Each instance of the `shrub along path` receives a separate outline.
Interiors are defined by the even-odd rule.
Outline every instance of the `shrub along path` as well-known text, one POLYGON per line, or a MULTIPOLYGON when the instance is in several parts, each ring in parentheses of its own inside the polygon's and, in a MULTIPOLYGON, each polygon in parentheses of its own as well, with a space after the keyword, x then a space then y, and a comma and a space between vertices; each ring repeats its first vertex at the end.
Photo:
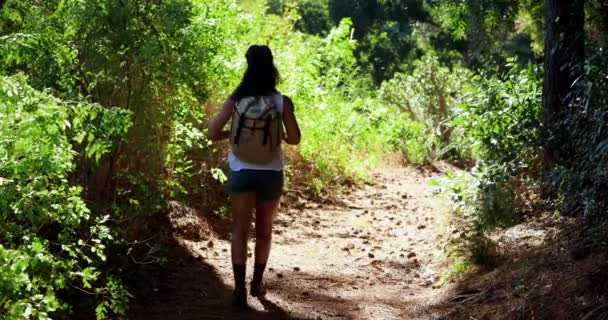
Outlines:
MULTIPOLYGON (((195 211, 176 204, 170 217, 175 243, 172 260, 153 296, 146 302, 139 303, 132 308, 129 319, 422 319, 441 316, 432 312, 432 305, 441 299, 447 289, 440 285, 440 276, 446 267, 443 252, 449 206, 449 200, 433 195, 433 188, 428 183, 437 173, 410 168, 392 168, 376 171, 372 183, 349 194, 342 195, 332 204, 321 204, 300 199, 291 204, 288 209, 281 210, 276 219, 271 257, 266 275, 266 281, 269 292, 264 300, 248 298, 253 310, 245 312, 233 309, 230 305, 232 281, 228 235, 228 221, 223 220, 224 228, 212 228, 209 219, 199 215, 195 211)), ((248 277, 251 277, 252 258, 248 266, 248 277)))

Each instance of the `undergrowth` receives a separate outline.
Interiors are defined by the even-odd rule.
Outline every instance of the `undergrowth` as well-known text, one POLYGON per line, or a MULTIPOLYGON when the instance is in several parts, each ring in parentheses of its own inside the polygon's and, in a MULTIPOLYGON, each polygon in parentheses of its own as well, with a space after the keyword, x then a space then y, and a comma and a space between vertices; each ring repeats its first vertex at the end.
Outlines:
POLYGON ((488 236, 489 232, 513 225, 531 204, 539 176, 538 166, 539 160, 541 93, 540 76, 537 68, 530 66, 522 71, 514 62, 508 72, 494 77, 475 77, 465 89, 458 102, 456 114, 452 121, 452 125, 462 128, 466 135, 466 143, 478 159, 476 166, 471 171, 459 174, 449 173, 434 184, 442 191, 450 194, 455 206, 453 224, 456 229, 448 247, 448 253, 454 261, 454 274, 460 274, 475 265, 490 267, 496 266, 497 256, 496 245, 488 236))
POLYGON ((88 294, 79 294, 79 300, 93 305, 98 318, 104 318, 109 312, 122 313, 126 310, 129 297, 118 272, 107 263, 106 248, 122 241, 109 226, 110 214, 91 211, 82 195, 82 188, 71 184, 69 179, 80 151, 84 157, 97 161, 113 148, 113 139, 123 136, 131 124, 129 112, 117 109, 104 109, 99 105, 80 101, 67 102, 31 88, 23 75, 0 78, 0 204, 0 314, 7 319, 51 319, 54 312, 71 309, 64 299, 67 292, 75 289, 88 294))

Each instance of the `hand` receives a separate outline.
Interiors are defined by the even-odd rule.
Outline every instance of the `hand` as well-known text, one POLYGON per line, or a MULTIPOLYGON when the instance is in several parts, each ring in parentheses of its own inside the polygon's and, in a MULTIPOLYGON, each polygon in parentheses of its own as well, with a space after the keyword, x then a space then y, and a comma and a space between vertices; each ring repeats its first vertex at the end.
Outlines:
POLYGON ((219 113, 208 124, 207 136, 209 140, 213 141, 217 141, 229 138, 231 133, 228 131, 222 131, 222 129, 226 124, 229 120, 232 114, 233 107, 235 102, 231 97, 228 97, 222 106, 219 113))

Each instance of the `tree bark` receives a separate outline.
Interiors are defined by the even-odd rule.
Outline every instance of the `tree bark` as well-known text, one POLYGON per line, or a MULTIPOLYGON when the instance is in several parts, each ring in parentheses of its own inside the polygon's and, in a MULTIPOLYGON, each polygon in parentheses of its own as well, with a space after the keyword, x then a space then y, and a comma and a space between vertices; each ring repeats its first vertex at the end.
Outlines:
POLYGON ((553 141, 552 129, 559 119, 561 113, 569 104, 568 94, 575 80, 580 77, 584 69, 584 0, 545 0, 545 20, 546 24, 544 58, 543 114, 543 137, 544 143, 543 166, 543 179, 547 181, 547 175, 555 165, 557 153, 555 147, 560 145, 560 141, 553 141))

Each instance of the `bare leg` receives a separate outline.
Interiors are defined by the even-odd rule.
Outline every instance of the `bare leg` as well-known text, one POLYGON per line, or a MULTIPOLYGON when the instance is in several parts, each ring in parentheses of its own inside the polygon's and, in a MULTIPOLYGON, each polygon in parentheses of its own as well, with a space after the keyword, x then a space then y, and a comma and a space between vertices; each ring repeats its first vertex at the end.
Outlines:
POLYGON ((245 285, 246 272, 247 247, 249 227, 251 223, 252 213, 255 206, 255 193, 248 192, 246 193, 234 193, 231 195, 233 211, 232 237, 231 246, 231 250, 233 270, 235 285, 235 289, 233 297, 233 304, 242 307, 247 307, 246 284, 245 285))
POLYGON ((268 201, 260 201, 256 202, 256 219, 255 223, 256 233, 255 256, 255 264, 266 264, 268 260, 271 246, 272 231, 273 219, 278 209, 280 201, 280 197, 276 199, 268 201))
POLYGON ((232 263, 242 265, 246 264, 247 256, 247 245, 249 228, 251 223, 252 213, 255 206, 255 193, 251 192, 244 193, 235 193, 231 195, 233 213, 231 251, 232 257, 232 263))
POLYGON ((271 245, 273 219, 280 202, 280 198, 270 201, 256 202, 256 234, 255 257, 255 261, 253 279, 251 285, 251 294, 254 296, 263 296, 266 291, 262 283, 263 275, 269 256, 271 245))

